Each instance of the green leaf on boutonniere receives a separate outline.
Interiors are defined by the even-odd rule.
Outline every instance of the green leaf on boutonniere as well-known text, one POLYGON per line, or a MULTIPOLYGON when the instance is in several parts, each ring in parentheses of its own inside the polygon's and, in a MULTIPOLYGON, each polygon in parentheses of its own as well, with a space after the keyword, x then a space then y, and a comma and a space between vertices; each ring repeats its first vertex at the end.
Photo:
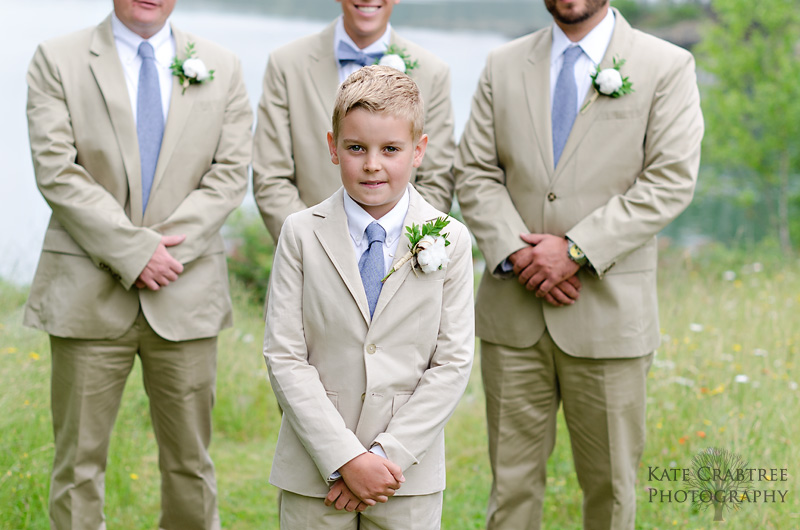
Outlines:
POLYGON ((373 64, 393 67, 407 74, 419 66, 418 61, 414 60, 412 61, 405 48, 401 48, 395 44, 391 44, 387 48, 382 57, 377 60, 373 64))
MULTIPOLYGON (((444 247, 450 245, 448 238, 449 234, 440 232, 451 222, 447 216, 445 217, 439 217, 422 224, 421 226, 413 223, 410 226, 406 226, 406 235, 409 240, 409 250, 395 265, 382 280, 383 283, 395 272, 401 268, 405 263, 411 260, 421 252, 427 249, 438 239, 444 239, 444 247), (423 241, 426 236, 434 238, 423 241)), ((443 265, 439 266, 439 269, 443 268, 450 259, 444 259, 443 265)), ((442 257, 446 258, 442 249, 442 257)), ((412 271, 414 266, 412 262, 412 271)))
POLYGON ((618 98, 633 92, 632 83, 627 76, 622 76, 621 69, 627 60, 614 57, 612 61, 612 67, 603 69, 598 65, 595 72, 591 74, 592 84, 598 93, 613 98, 618 98))
POLYGON ((170 66, 171 73, 179 78, 179 82, 183 89, 181 94, 184 94, 186 89, 192 84, 200 84, 214 79, 214 74, 215 70, 208 70, 202 60, 194 56, 195 52, 194 43, 188 42, 185 51, 186 57, 183 59, 179 59, 176 54, 170 66))

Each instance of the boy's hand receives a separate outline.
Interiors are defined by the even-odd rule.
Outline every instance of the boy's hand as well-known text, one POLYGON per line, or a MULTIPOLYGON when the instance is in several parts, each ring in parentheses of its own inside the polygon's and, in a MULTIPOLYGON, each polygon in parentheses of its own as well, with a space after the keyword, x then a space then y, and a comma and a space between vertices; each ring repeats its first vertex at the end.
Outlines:
POLYGON ((392 496, 405 480, 400 467, 388 460, 372 453, 366 452, 354 458, 342 466, 339 470, 345 483, 350 490, 354 494, 366 504, 370 506, 375 505, 377 501, 384 503, 388 501, 388 497, 392 496))
POLYGON ((344 509, 349 512, 362 512, 369 506, 360 500, 347 486, 341 477, 333 485, 324 501, 326 506, 330 506, 334 504, 335 509, 340 510, 344 509))

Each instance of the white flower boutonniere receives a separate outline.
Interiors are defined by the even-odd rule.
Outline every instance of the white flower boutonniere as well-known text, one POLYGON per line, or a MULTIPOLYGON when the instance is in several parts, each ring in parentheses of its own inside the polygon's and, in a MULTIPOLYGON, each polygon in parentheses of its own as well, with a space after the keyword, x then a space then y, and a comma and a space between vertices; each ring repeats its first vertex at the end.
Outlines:
POLYGON ((614 57, 612 68, 601 69, 598 64, 595 72, 591 76, 592 82, 595 89, 601 94, 614 98, 618 98, 622 96, 633 92, 632 83, 628 77, 623 77, 621 73, 621 68, 626 62, 624 59, 620 60, 614 57))
POLYGON ((200 84, 207 81, 212 81, 214 78, 214 70, 208 70, 202 60, 194 56, 195 52, 194 47, 194 43, 189 42, 186 47, 186 59, 180 59, 176 56, 170 66, 172 73, 179 78, 180 83, 183 88, 182 95, 187 87, 192 84, 200 84))
POLYGON ((414 224, 406 227, 410 250, 404 255, 382 280, 383 282, 407 262, 412 260, 412 270, 416 273, 415 266, 419 267, 425 274, 445 269, 450 260, 444 248, 450 244, 447 238, 448 234, 440 233, 450 222, 448 217, 439 217, 420 226, 414 224))
POLYGON ((418 67, 418 61, 412 61, 405 49, 393 44, 389 46, 384 54, 375 64, 392 67, 402 72, 407 74, 412 70, 418 67))

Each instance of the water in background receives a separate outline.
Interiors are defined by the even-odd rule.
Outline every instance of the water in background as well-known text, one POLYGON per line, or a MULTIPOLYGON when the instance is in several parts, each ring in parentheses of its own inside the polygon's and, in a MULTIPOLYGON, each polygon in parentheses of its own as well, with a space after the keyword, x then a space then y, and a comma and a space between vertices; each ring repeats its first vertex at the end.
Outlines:
MULTIPOLYGON (((99 23, 111 12, 111 0, 41 0, 10 3, 3 8, 4 19, 20 22, 7 25, 0 41, 0 62, 4 69, 3 82, 0 86, 0 108, 1 112, 0 143, 4 167, 0 182, 0 277, 25 284, 32 279, 50 213, 49 208, 36 189, 28 143, 25 111, 26 93, 25 72, 38 43, 44 40, 99 23)), ((251 13, 241 14, 213 10, 203 11, 185 11, 179 2, 171 20, 183 29, 213 40, 232 50, 241 58, 247 87, 254 109, 261 94, 261 80, 270 51, 295 39, 322 29, 329 22, 270 17, 251 13)), ((470 101, 488 51, 506 41, 507 37, 495 33, 453 32, 413 29, 399 24, 398 32, 428 49, 450 64, 452 71, 452 89, 457 138, 461 134, 469 113, 470 101)), ((252 198, 247 198, 246 204, 252 207, 252 198)))

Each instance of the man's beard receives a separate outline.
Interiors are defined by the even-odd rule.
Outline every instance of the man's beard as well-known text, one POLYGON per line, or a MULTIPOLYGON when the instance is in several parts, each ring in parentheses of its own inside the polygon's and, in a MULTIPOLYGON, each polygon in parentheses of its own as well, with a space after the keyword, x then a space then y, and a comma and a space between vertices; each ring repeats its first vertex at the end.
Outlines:
POLYGON ((577 24, 586 21, 602 9, 608 2, 608 0, 586 0, 585 10, 578 12, 573 12, 563 13, 558 10, 557 5, 557 0, 545 0, 545 5, 547 9, 551 14, 555 20, 564 24, 577 24))

